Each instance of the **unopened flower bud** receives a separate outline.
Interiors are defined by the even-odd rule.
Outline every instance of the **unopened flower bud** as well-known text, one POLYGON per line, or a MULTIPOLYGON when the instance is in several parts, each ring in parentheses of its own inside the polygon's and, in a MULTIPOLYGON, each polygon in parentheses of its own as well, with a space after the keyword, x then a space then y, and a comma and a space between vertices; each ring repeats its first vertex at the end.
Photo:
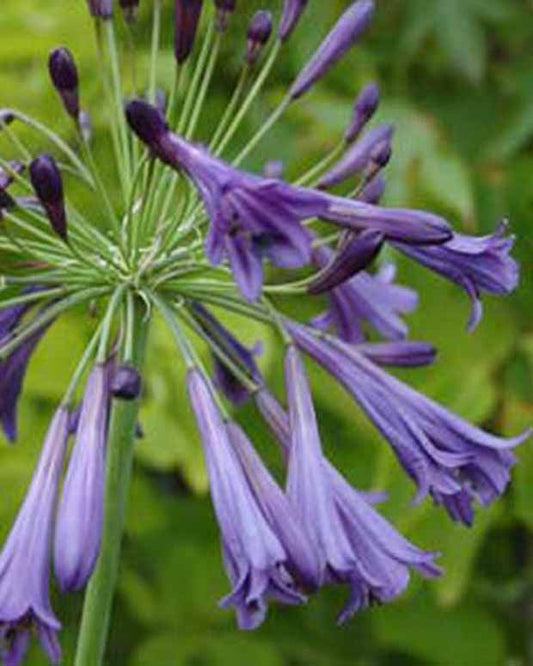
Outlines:
POLYGON ((246 60, 249 65, 253 65, 257 60, 263 47, 269 40, 272 30, 272 16, 270 12, 266 11, 258 11, 253 16, 249 25, 247 36, 248 41, 247 46, 246 60))
POLYGON ((281 41, 286 41, 293 31, 301 15, 305 9, 308 3, 308 0, 284 0, 283 11, 280 22, 278 34, 281 41))
POLYGON ((54 86, 61 98, 66 111, 74 120, 78 121, 79 109, 78 72, 71 52, 67 48, 61 47, 55 49, 50 53, 48 66, 51 79, 54 86))
POLYGON ((175 9, 174 13, 175 31, 174 49, 177 62, 181 65, 188 58, 192 50, 203 5, 203 0, 175 0, 175 9))
POLYGON ((216 26, 218 30, 222 32, 226 29, 229 15, 235 10, 236 0, 214 0, 214 3, 217 9, 217 21, 216 26))
POLYGON ((368 25, 373 15, 375 7, 373 0, 358 0, 347 9, 335 25, 293 83, 289 92, 291 100, 301 96, 337 62, 356 42, 368 25))
POLYGON ((142 384, 141 376, 137 369, 129 365, 122 365, 117 368, 114 373, 111 384, 111 392, 114 397, 126 400, 134 400, 138 398, 141 392, 142 384))
POLYGON ((30 165, 30 177, 33 188, 40 202, 44 208, 51 224, 54 230, 63 240, 67 240, 67 222, 64 201, 62 178, 60 172, 54 159, 50 155, 44 154, 36 158, 30 165))
POLYGON ((136 19, 140 0, 119 0, 119 3, 124 15, 125 20, 129 23, 133 23, 136 19))
POLYGON ((345 132, 344 138, 347 143, 353 142, 366 124, 373 116, 379 104, 380 98, 379 88, 374 82, 364 87, 355 102, 353 112, 352 119, 348 127, 345 132))
POLYGON ((87 0, 89 10, 92 16, 101 18, 108 19, 112 17, 113 4, 113 0, 87 0))
POLYGON ((161 111, 143 100, 133 100, 126 105, 126 117, 129 125, 141 140, 150 147, 155 150, 160 139, 168 133, 168 127, 161 111))

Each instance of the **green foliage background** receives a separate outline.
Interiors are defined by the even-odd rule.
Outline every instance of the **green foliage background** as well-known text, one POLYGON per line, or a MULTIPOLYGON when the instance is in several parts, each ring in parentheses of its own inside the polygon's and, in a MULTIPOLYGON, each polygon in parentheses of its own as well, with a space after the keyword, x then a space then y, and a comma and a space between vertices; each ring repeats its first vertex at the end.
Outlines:
MULTIPOLYGON (((185 397, 182 372, 171 341, 162 326, 153 327, 142 421, 147 436, 139 443, 120 581, 107 664, 115 666, 222 666, 239 663, 261 666, 450 666, 519 666, 533 663, 533 446, 523 445, 511 490, 495 508, 479 513, 475 529, 458 528, 428 502, 413 509, 409 504, 412 488, 385 446, 347 397, 315 369, 311 370, 321 428, 329 455, 356 485, 390 491, 383 511, 409 538, 427 548, 441 551, 445 577, 429 584, 414 579, 408 593, 393 606, 369 609, 340 630, 333 621, 343 598, 339 589, 324 592, 302 609, 272 608, 265 626, 252 635, 236 632, 232 614, 218 609, 215 601, 227 592, 200 450, 185 397)), ((533 6, 530 0, 378 0, 377 20, 364 42, 295 108, 290 111, 257 153, 250 167, 259 168, 269 158, 282 157, 290 175, 299 172, 336 141, 346 122, 354 95, 363 83, 375 77, 381 84, 384 99, 379 117, 396 122, 395 156, 388 171, 387 203, 435 208, 469 232, 489 232, 500 218, 509 216, 518 238, 516 253, 523 266, 520 291, 507 300, 487 299, 483 324, 473 336, 464 332, 468 304, 463 293, 417 267, 400 262, 400 279, 420 289, 421 307, 410 319, 412 337, 434 341, 442 352, 434 368, 404 374, 412 384, 475 422, 509 435, 533 422, 533 312, 531 307, 533 195, 533 6)), ((46 77, 45 58, 51 47, 63 42, 75 52, 81 68, 84 102, 95 118, 98 159, 109 163, 102 123, 97 61, 84 0, 3 0, 0 12, 0 106, 18 106, 68 133, 69 129, 46 77)), ((6 534, 29 479, 53 405, 60 398, 88 334, 84 312, 65 317, 41 345, 28 374, 20 410, 20 444, 0 447, 0 533, 6 534)), ((348 4, 345 0, 314 1, 282 58, 276 77, 251 114, 249 126, 257 126, 282 95, 286 85, 340 11, 348 4)), ((233 21, 204 118, 205 133, 216 123, 239 67, 246 19, 261 3, 250 0, 233 21)), ((57 611, 64 620, 65 663, 71 664, 82 597, 56 598, 57 611)), ((274 447, 250 407, 243 409, 242 420, 273 466, 278 465, 274 447)), ((277 390, 281 390, 280 361, 267 331, 262 366, 277 390)), ((146 64, 149 29, 148 0, 141 0, 145 6, 139 28, 139 62, 146 64)), ((171 51, 161 56, 161 85, 168 85, 172 74, 171 51)), ((232 319, 250 343, 266 332, 232 319)), ((165 44, 171 44, 171 1, 165 0, 165 44)), ((40 651, 34 650, 28 664, 44 663, 40 651)), ((262 5, 277 11, 281 0, 265 0, 262 5)), ((288 305, 303 316, 310 314, 296 301, 288 305)))

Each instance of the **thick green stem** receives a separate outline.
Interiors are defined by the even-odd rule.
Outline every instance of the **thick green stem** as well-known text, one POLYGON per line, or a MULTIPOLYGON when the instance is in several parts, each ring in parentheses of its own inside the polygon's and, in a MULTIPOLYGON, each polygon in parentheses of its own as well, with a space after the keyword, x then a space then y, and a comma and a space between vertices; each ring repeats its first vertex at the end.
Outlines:
MULTIPOLYGON (((75 661, 75 666, 102 666, 106 647, 113 600, 118 575, 121 545, 132 466, 136 424, 138 411, 138 401, 117 401, 113 402, 109 439, 108 444, 104 520, 101 550, 96 569, 87 588, 75 661)), ((133 320, 133 346, 130 361, 140 370, 143 364, 147 336, 147 323, 144 319, 144 308, 140 302, 136 302, 133 320)))

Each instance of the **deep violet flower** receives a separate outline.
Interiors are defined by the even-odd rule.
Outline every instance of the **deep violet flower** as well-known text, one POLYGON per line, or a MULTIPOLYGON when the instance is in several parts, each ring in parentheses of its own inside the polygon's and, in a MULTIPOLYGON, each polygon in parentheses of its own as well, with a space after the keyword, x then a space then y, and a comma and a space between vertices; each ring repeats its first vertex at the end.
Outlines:
POLYGON ((136 18, 140 2, 140 0, 119 0, 119 4, 123 12, 126 21, 130 23, 134 22, 136 18))
POLYGON ((298 512, 303 523, 307 527, 315 547, 322 556, 323 582, 349 584, 350 598, 338 619, 341 623, 373 601, 388 601, 399 595, 408 583, 410 565, 429 577, 440 573, 433 561, 434 555, 419 550, 400 536, 343 478, 326 460, 322 453, 316 418, 302 363, 294 347, 289 347, 286 358, 286 382, 289 411, 288 429, 284 424, 283 411, 266 391, 260 391, 259 405, 263 405, 268 422, 268 412, 279 411, 273 419, 287 446, 287 433, 289 438, 287 496, 298 512))
POLYGON ((178 63, 181 64, 185 62, 191 54, 194 44, 203 5, 203 0, 174 0, 174 22, 175 26, 174 47, 175 56, 178 63))
POLYGON ((23 658, 33 629, 38 637, 51 662, 56 663, 62 658, 56 635, 61 626, 52 609, 49 597, 49 583, 53 518, 59 481, 68 434, 68 409, 60 407, 52 419, 32 481, 20 510, 0 556, 0 654, 5 664, 18 665, 23 658))
POLYGON ((142 379, 138 369, 128 364, 124 364, 117 367, 112 374, 110 389, 111 394, 117 398, 125 400, 135 400, 140 396, 142 388, 142 379))
POLYGON ((508 224, 502 221, 493 234, 481 237, 468 236, 457 233, 447 242, 438 248, 413 248, 399 243, 397 248, 420 263, 462 287, 470 298, 472 307, 467 329, 472 330, 480 323, 482 313, 481 292, 502 295, 511 293, 516 287, 519 279, 519 268, 517 263, 510 255, 514 242, 514 236, 507 236, 508 224))
POLYGON ((272 31, 272 16, 270 12, 261 10, 256 12, 253 16, 248 27, 247 38, 247 47, 246 60, 249 65, 253 65, 257 60, 263 48, 268 41, 272 31))
POLYGON ((474 521, 473 505, 475 501, 487 506, 504 492, 510 478, 510 469, 516 460, 511 450, 530 436, 529 430, 516 437, 504 439, 483 431, 460 418, 390 375, 367 359, 353 347, 334 338, 326 340, 318 339, 312 330, 298 324, 288 323, 288 327, 298 346, 328 371, 354 398, 391 445, 401 464, 418 487, 416 501, 420 500, 429 493, 437 503, 444 506, 453 519, 469 525, 474 521))
POLYGON ((293 99, 298 98, 311 88, 313 84, 327 72, 357 41, 368 25, 373 15, 375 7, 373 0, 358 0, 349 6, 314 54, 299 74, 289 90, 289 96, 293 99))
POLYGON ((56 577, 63 591, 79 590, 85 585, 93 570, 99 553, 103 518, 104 495, 105 459, 108 426, 109 394, 109 367, 103 364, 97 364, 90 373, 86 386, 76 432, 76 439, 71 455, 57 511, 57 521, 54 539, 54 568, 56 577))
MULTIPOLYGON (((221 531, 223 552, 226 569, 233 586, 233 592, 221 601, 222 607, 235 606, 239 625, 242 629, 254 629, 264 620, 267 608, 266 603, 269 598, 291 604, 301 603, 305 599, 297 589, 290 572, 295 570, 306 579, 314 577, 310 556, 306 556, 305 543, 297 543, 298 533, 282 523, 283 495, 274 490, 273 482, 264 468, 252 480, 246 477, 253 470, 257 474, 257 460, 248 460, 246 469, 241 464, 242 457, 236 454, 232 440, 236 439, 245 456, 248 448, 241 431, 230 426, 229 432, 221 417, 207 382, 198 370, 190 370, 188 376, 188 392, 202 440, 210 482, 212 501, 221 531), (261 501, 257 500, 253 493, 261 493, 261 501), (291 539, 290 544, 284 543, 287 538, 291 539)), ((291 516, 289 509, 285 516, 290 522, 291 516)))
MULTIPOLYGON (((314 318, 312 322, 314 326, 323 330, 332 329, 342 340, 353 343, 362 342, 365 338, 365 325, 369 325, 385 338, 391 340, 399 340, 406 337, 408 329, 400 315, 407 314, 415 310, 418 303, 418 297, 415 291, 403 286, 394 284, 395 268, 392 264, 388 264, 372 275, 365 271, 359 273, 347 282, 333 289, 328 293, 329 309, 324 313, 314 318)), ((319 267, 323 268, 330 262, 333 253, 329 248, 323 247, 313 251, 313 258, 319 267)))

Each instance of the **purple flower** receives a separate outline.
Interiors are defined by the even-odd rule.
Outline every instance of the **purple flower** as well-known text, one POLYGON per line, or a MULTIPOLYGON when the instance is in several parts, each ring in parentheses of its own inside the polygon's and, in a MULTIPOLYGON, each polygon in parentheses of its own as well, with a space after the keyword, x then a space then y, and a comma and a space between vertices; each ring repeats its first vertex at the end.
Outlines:
POLYGON ((108 19, 112 17, 113 5, 113 0, 87 0, 89 10, 92 16, 101 18, 108 19))
POLYGON ((248 28, 247 37, 247 45, 246 62, 251 66, 256 62, 263 48, 268 41, 272 31, 272 16, 270 12, 266 11, 257 11, 252 17, 248 28))
POLYGON ((279 26, 279 37, 281 41, 286 41, 294 30, 300 18, 308 3, 308 0, 284 0, 282 14, 279 26))
POLYGON ((79 590, 86 584, 94 568, 99 553, 103 518, 105 465, 109 404, 109 377, 110 369, 106 365, 98 364, 93 368, 87 381, 77 428, 76 440, 72 451, 58 508, 54 545, 54 568, 56 577, 63 591, 79 590))
POLYGON ((67 222, 65 209, 62 178, 59 170, 54 158, 46 154, 42 154, 30 163, 30 177, 33 188, 40 202, 45 209, 53 229, 62 239, 66 241, 68 236, 67 231, 67 222))
MULTIPOLYGON (((192 306, 193 315, 201 327, 215 345, 225 352, 230 359, 234 359, 236 364, 249 374, 250 378, 259 383, 263 383, 254 358, 258 351, 257 349, 250 350, 242 345, 201 303, 195 302, 192 306)), ((229 367, 213 353, 213 358, 216 384, 230 402, 237 406, 245 402, 249 396, 249 391, 229 367)))
POLYGON ((68 410, 60 406, 51 422, 33 478, 21 508, 0 556, 0 639, 3 645, 0 651, 5 664, 19 664, 24 656, 32 630, 36 631, 43 648, 52 662, 58 662, 61 656, 56 634, 61 626, 51 607, 49 596, 50 559, 53 519, 58 486, 68 434, 68 410))
POLYGON ((313 84, 327 72, 356 42, 368 25, 373 15, 375 7, 373 0, 358 0, 347 9, 327 36, 293 83, 289 91, 289 96, 293 99, 298 98, 311 88, 313 84))
POLYGON ((319 294, 337 287, 348 281, 365 268, 375 259, 382 247, 384 239, 382 233, 372 230, 366 230, 357 235, 349 234, 343 245, 324 268, 309 285, 308 289, 311 294, 319 294))
POLYGON ((368 166, 372 159, 375 149, 384 145, 390 145, 394 131, 394 127, 389 124, 383 124, 369 131, 365 134, 352 146, 348 150, 344 157, 338 162, 321 177, 318 186, 324 189, 332 187, 342 182, 356 173, 362 171, 368 166))
POLYGON ((49 60, 49 71, 51 79, 62 100, 64 106, 68 114, 77 121, 80 112, 79 103, 78 74, 75 62, 71 52, 67 48, 61 47, 55 49, 50 53, 49 60))
POLYGON ((355 102, 351 121, 345 132, 344 138, 347 143, 353 142, 359 135, 365 125, 372 117, 376 111, 379 105, 380 97, 379 89, 376 83, 371 83, 364 87, 355 102))
MULTIPOLYGON (((314 546, 321 555, 324 582, 349 584, 350 598, 339 618, 341 623, 374 600, 385 602, 399 595, 407 587, 410 566, 429 576, 438 575, 439 571, 433 563, 434 555, 419 550, 400 536, 344 479, 323 456, 312 400, 302 363, 295 348, 289 347, 286 358, 285 372, 290 421, 284 423, 283 410, 274 417, 275 427, 281 433, 286 450, 288 441, 288 470, 287 495, 310 534, 314 546)), ((280 411, 271 397, 269 411, 280 411)))
POLYGON ((301 603, 305 599, 296 587, 295 580, 312 585, 316 576, 311 550, 283 495, 258 458, 243 433, 233 424, 225 425, 215 403, 210 389, 201 373, 192 369, 188 376, 188 390, 202 440, 210 482, 212 500, 221 531, 225 567, 233 586, 233 592, 221 601, 222 607, 235 606, 239 625, 243 629, 254 629, 265 619, 267 598, 291 604, 301 603))
POLYGON ((417 501, 430 493, 437 503, 443 504, 452 518, 470 525, 473 521, 473 504, 476 500, 485 507, 503 493, 509 481, 511 468, 516 459, 510 450, 530 436, 529 430, 515 438, 503 439, 485 432, 463 420, 385 372, 352 347, 336 339, 318 340, 313 330, 289 322, 288 327, 299 347, 311 356, 338 380, 354 398, 391 445, 403 467, 418 486, 417 501))
POLYGON ((218 31, 224 31, 227 27, 228 19, 229 15, 235 11, 236 4, 236 0, 214 0, 214 3, 217 9, 216 26, 218 31))
POLYGON ((202 148, 191 144, 169 131, 160 112, 140 99, 129 103, 126 111, 129 124, 139 136, 161 160, 179 170, 185 171, 195 184, 203 201, 210 219, 210 227, 206 240, 206 252, 212 263, 217 264, 226 256, 229 260, 238 286, 247 299, 254 300, 259 296, 262 284, 262 264, 265 257, 281 268, 296 268, 307 264, 311 256, 311 234, 300 224, 303 220, 315 217, 334 222, 355 232, 373 228, 389 239, 418 244, 445 242, 452 234, 445 220, 431 213, 398 209, 387 209, 305 188, 296 187, 277 179, 273 180, 241 171, 212 156, 202 148))
POLYGON ((138 370, 131 365, 125 364, 119 366, 113 373, 110 389, 112 395, 116 398, 127 400, 135 400, 140 396, 142 388, 142 379, 138 370))
POLYGON ((181 64, 187 60, 193 48, 203 4, 203 0, 175 0, 174 7, 174 21, 175 27, 174 50, 177 62, 181 64))
MULTIPOLYGON (((409 288, 394 284, 395 268, 389 263, 373 275, 363 271, 345 283, 333 289, 328 293, 329 309, 323 314, 313 319, 313 325, 323 330, 332 328, 341 339, 353 343, 361 342, 365 339, 364 324, 367 323, 384 337, 391 340, 399 340, 407 335, 408 330, 400 315, 412 312, 418 304, 417 294, 409 288)), ((318 267, 324 267, 330 262, 334 252, 328 248, 322 247, 314 250, 313 257, 318 267)))
POLYGON ((402 341, 379 343, 360 343, 356 345, 357 351, 373 362, 379 365, 401 367, 417 367, 432 364, 435 360, 437 352, 434 346, 424 342, 410 341, 402 341))
POLYGON ((397 245, 398 249, 425 266, 458 284, 464 289, 471 299, 471 310, 468 327, 472 331, 480 322, 482 315, 482 304, 479 297, 482 292, 493 294, 508 294, 516 288, 519 278, 519 268, 517 262, 509 255, 514 243, 514 236, 507 236, 508 224, 503 221, 492 235, 477 237, 456 234, 447 242, 439 247, 412 248, 401 243, 397 245))

